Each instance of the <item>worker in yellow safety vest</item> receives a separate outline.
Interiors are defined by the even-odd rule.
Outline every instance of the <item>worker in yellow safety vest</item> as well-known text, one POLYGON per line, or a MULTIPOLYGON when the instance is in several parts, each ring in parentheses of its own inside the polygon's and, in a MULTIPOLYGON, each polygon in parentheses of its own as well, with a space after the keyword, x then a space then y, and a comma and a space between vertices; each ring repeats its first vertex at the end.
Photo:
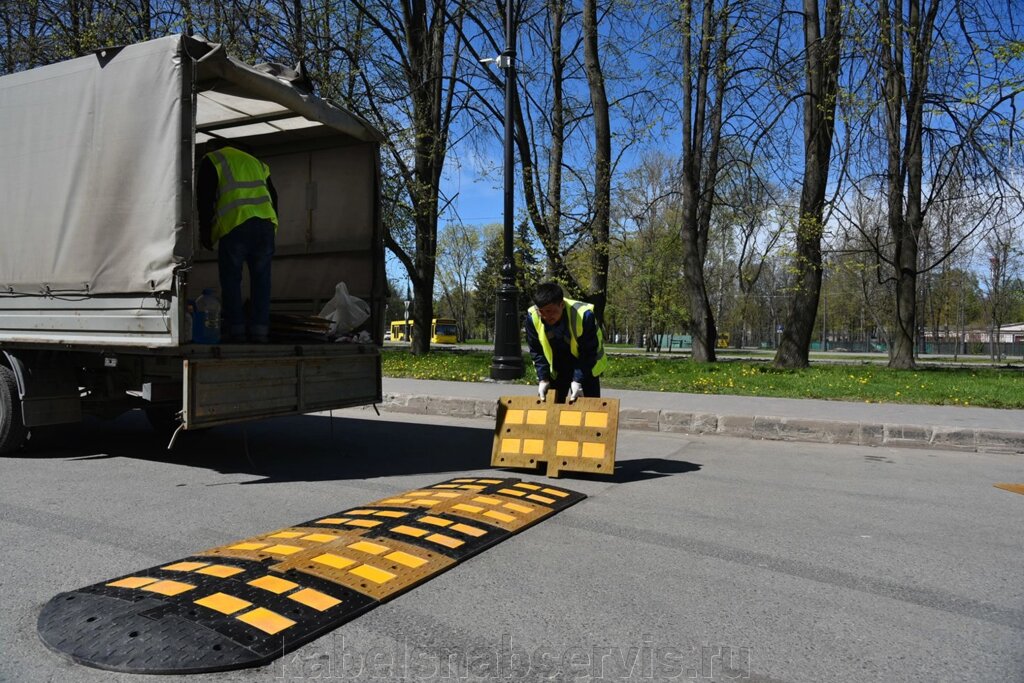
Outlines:
POLYGON ((197 202, 201 243, 207 250, 217 245, 222 302, 222 339, 227 342, 243 342, 266 343, 269 338, 271 283, 271 264, 275 248, 275 237, 278 224, 277 194, 270 177, 270 169, 265 163, 238 147, 218 141, 210 145, 199 166, 197 182, 197 202), (248 265, 250 281, 250 317, 248 328, 242 301, 241 286, 243 264, 248 265))
POLYGON ((534 304, 527 312, 525 328, 527 342, 537 374, 539 397, 544 400, 549 389, 556 390, 556 402, 574 403, 581 396, 600 397, 600 376, 607 367, 602 331, 596 317, 593 305, 565 298, 559 284, 550 282, 539 285, 532 296, 534 304))

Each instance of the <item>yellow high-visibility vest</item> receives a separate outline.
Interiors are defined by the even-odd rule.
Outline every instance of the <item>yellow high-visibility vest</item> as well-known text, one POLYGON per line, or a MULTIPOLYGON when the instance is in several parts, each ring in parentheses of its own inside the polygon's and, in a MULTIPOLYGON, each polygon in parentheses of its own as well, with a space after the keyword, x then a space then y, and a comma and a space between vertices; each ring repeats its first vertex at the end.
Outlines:
MULTIPOLYGON (((583 334, 583 318, 586 311, 594 312, 594 305, 587 303, 563 298, 564 306, 564 314, 567 318, 567 326, 570 332, 570 351, 574 357, 579 358, 578 338, 583 334)), ((538 335, 542 348, 543 353, 549 365, 552 379, 557 377, 553 360, 553 352, 544 329, 544 324, 536 304, 528 309, 528 313, 538 335)), ((601 375, 607 367, 607 360, 603 344, 603 335, 600 325, 597 325, 597 344, 596 361, 591 374, 596 377, 601 375)))
POLYGON ((218 174, 218 190, 211 239, 214 243, 250 218, 258 217, 270 220, 277 230, 278 220, 267 184, 270 173, 269 167, 255 157, 232 147, 225 147, 205 155, 210 159, 218 174))

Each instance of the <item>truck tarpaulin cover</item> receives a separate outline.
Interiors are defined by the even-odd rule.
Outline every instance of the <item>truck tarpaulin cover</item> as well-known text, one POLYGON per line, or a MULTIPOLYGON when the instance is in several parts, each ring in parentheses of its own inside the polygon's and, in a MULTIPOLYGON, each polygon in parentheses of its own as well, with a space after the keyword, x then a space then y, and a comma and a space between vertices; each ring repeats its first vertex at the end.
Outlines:
POLYGON ((0 78, 0 201, 4 214, 0 252, 0 287, 34 295, 44 290, 101 293, 165 291, 171 287, 176 232, 182 229, 180 189, 182 86, 178 36, 124 48, 105 64, 98 54, 0 78))

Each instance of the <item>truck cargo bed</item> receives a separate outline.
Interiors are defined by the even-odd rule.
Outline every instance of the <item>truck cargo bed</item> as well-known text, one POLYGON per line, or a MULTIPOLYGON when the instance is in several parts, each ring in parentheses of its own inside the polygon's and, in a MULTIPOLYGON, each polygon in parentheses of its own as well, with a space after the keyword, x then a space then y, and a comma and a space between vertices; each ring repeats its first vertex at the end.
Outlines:
POLYGON ((217 356, 204 354, 207 349, 190 349, 195 353, 183 359, 184 425, 188 429, 281 415, 296 414, 381 402, 380 351, 372 345, 323 344, 319 345, 220 345, 217 356))

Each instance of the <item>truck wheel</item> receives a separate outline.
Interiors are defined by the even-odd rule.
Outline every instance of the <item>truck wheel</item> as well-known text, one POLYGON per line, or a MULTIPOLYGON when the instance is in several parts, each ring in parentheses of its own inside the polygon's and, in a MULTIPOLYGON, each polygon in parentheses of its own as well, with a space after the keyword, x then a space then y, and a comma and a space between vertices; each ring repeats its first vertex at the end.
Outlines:
POLYGON ((26 436, 26 430, 22 420, 21 405, 14 373, 8 368, 0 365, 0 455, 6 455, 17 451, 24 443, 26 436))

